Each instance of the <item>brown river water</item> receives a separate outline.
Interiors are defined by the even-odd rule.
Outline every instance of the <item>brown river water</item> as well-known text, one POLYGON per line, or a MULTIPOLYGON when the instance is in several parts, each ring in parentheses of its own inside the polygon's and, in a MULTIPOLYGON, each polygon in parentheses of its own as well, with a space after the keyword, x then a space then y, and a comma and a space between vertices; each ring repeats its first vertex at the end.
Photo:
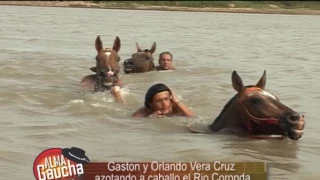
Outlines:
POLYGON ((0 172, 3 179, 34 179, 32 168, 34 160, 39 153, 47 148, 56 147, 64 148, 74 146, 84 148, 91 161, 215 161, 260 161, 269 163, 270 179, 319 179, 320 143, 319 101, 320 75, 319 65, 320 57, 320 16, 244 14, 142 11, 91 9, 0 6, 0 115, 1 119, 0 124, 0 172), (244 140, 238 137, 223 135, 216 136, 189 133, 185 126, 193 122, 211 123, 234 93, 231 83, 231 72, 236 69, 246 85, 255 84, 262 75, 263 69, 267 71, 267 91, 276 94, 283 103, 304 114, 307 122, 303 137, 299 141, 283 140, 244 140), (174 56, 174 64, 178 69, 173 72, 153 72, 131 75, 120 74, 125 85, 124 92, 127 105, 115 104, 109 93, 94 93, 80 89, 79 83, 84 75, 91 74, 89 68, 95 65, 95 53, 94 40, 100 34, 105 47, 111 47, 114 39, 118 34, 122 43, 120 54, 123 61, 136 51, 135 42, 139 42, 141 48, 150 48, 153 42, 157 42, 156 59, 161 51, 171 51, 174 56), (143 105, 144 94, 151 85, 160 82, 173 88, 181 99, 197 114, 197 118, 135 119, 130 117, 135 110, 143 105))

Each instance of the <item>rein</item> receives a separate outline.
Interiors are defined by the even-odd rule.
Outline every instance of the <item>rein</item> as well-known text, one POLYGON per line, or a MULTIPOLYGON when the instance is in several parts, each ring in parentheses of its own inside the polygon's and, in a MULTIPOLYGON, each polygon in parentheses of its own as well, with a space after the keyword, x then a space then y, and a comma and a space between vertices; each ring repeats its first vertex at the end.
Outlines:
POLYGON ((102 80, 103 80, 102 76, 98 75, 96 77, 96 82, 94 86, 94 90, 95 92, 100 91, 111 90, 111 88, 118 79, 115 77, 116 73, 113 75, 112 76, 113 80, 112 85, 108 86, 106 86, 104 85, 102 80))
MULTIPOLYGON (((241 105, 243 106, 245 110, 247 115, 251 118, 251 121, 248 121, 246 125, 248 129, 248 130, 252 132, 251 122, 253 121, 254 122, 260 125, 263 124, 279 124, 279 119, 277 118, 260 118, 253 115, 248 111, 247 107, 243 104, 241 105)), ((257 91, 262 91, 262 89, 257 87, 252 87, 245 89, 244 93, 243 94, 243 96, 244 96, 250 93, 250 92, 257 91)))
POLYGON ((148 60, 150 61, 139 62, 138 65, 134 65, 134 67, 142 67, 147 63, 149 63, 153 61, 154 60, 148 60))

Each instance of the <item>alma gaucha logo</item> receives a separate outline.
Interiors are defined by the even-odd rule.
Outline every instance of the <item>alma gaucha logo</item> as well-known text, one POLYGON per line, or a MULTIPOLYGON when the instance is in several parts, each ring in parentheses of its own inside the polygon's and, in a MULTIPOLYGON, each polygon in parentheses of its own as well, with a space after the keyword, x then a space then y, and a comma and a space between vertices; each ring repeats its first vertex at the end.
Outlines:
POLYGON ((36 180, 75 180, 79 180, 83 178, 84 170, 83 165, 90 162, 88 158, 85 154, 85 151, 79 148, 75 147, 69 148, 51 148, 44 151, 40 153, 34 161, 33 170, 36 180))

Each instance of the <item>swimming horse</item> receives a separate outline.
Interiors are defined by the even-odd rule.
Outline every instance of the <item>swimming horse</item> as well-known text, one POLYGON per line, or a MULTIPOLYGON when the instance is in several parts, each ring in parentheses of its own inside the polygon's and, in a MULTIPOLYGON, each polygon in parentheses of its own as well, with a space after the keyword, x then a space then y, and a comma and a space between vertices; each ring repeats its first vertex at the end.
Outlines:
POLYGON ((288 137, 292 140, 297 140, 301 138, 303 134, 305 125, 304 115, 302 115, 280 102, 279 98, 265 90, 266 80, 266 71, 264 71, 263 75, 255 86, 244 86, 241 78, 236 71, 233 71, 232 76, 232 83, 233 87, 237 92, 224 107, 218 117, 214 120, 212 124, 204 126, 197 124, 190 126, 189 130, 195 133, 213 133, 222 132, 233 133, 249 137, 258 138, 274 138, 276 137, 271 135, 278 135, 277 139, 284 139, 288 137))
POLYGON ((121 42, 119 37, 117 35, 116 37, 113 44, 113 48, 105 48, 104 50, 103 45, 99 35, 96 39, 95 42, 95 47, 97 51, 96 60, 96 66, 89 69, 97 74, 89 75, 88 75, 83 78, 81 82, 81 87, 84 88, 88 89, 92 89, 96 92, 99 91, 103 91, 110 90, 113 86, 118 85, 119 79, 118 72, 119 74, 120 68, 120 67, 118 63, 120 61, 120 57, 118 54, 119 51, 121 46, 121 42))
POLYGON ((156 43, 154 42, 150 49, 151 50, 147 49, 142 50, 139 46, 137 42, 136 41, 137 52, 133 54, 131 58, 127 59, 123 62, 124 69, 124 73, 126 74, 135 73, 142 73, 151 71, 155 68, 153 56, 152 56, 156 50, 156 43))

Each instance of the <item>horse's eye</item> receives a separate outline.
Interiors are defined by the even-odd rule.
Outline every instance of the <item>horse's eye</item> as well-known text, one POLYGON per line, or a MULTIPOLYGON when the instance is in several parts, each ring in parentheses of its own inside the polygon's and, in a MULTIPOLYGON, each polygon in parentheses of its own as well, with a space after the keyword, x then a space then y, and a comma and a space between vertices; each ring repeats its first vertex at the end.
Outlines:
POLYGON ((251 103, 255 105, 260 104, 261 100, 258 98, 253 98, 250 100, 250 104, 251 103))

